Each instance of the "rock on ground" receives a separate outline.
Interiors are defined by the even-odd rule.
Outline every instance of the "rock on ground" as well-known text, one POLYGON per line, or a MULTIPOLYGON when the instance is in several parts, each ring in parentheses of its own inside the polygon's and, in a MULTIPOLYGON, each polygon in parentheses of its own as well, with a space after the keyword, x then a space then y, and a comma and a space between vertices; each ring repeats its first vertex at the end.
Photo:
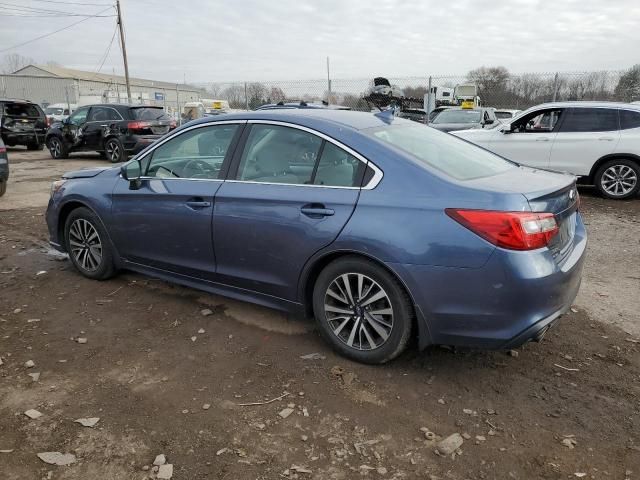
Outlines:
POLYGON ((42 416, 43 414, 40 412, 34 409, 30 409, 24 412, 24 414, 30 418, 32 419, 36 419, 42 416))
POLYGON ((159 454, 161 455, 157 455, 153 463, 153 465, 159 466, 162 465, 166 464, 166 456, 163 454, 159 454))
POLYGON ((96 425, 99 422, 100 418, 98 417, 92 417, 90 418, 80 418, 75 420, 74 422, 80 424, 85 427, 92 427, 96 425))
POLYGON ((449 455, 455 452, 459 448, 461 447, 464 442, 462 437, 459 433, 455 433, 440 441, 436 446, 437 450, 440 454, 445 455, 449 455))
POLYGON ((76 457, 72 454, 65 454, 58 452, 43 452, 37 454, 38 458, 44 462, 48 464, 57 465, 69 465, 76 462, 76 457))
POLYGON ((173 472, 173 465, 171 464, 165 464, 160 466, 157 475, 156 479, 168 480, 172 478, 173 472))

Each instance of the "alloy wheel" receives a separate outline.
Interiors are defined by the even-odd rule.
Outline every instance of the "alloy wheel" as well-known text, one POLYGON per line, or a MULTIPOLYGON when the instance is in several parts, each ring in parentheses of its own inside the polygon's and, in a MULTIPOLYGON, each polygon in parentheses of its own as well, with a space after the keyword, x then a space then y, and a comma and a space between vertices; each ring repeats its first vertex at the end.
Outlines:
POLYGON ((120 146, 115 142, 112 141, 107 143, 106 148, 106 154, 108 158, 111 162, 115 162, 120 159, 120 146))
POLYGON ((633 190, 638 182, 637 174, 631 167, 622 164, 620 165, 612 165, 603 172, 601 179, 601 186, 606 192, 612 196, 622 196, 627 194, 633 190))
POLYGON ((95 227, 88 221, 80 217, 72 223, 69 229, 69 241, 71 253, 78 264, 85 270, 91 272, 96 271, 101 265, 103 256, 101 239, 95 227))
POLYGON ((388 295, 380 285, 368 276, 358 273, 345 273, 334 279, 329 285, 325 293, 324 306, 325 317, 333 334, 349 347, 358 350, 374 350, 382 346, 392 333, 394 319, 392 303, 388 295))
POLYGON ((50 153, 51 151, 53 157, 56 158, 60 158, 62 150, 62 147, 60 141, 56 138, 52 138, 50 141, 50 153))

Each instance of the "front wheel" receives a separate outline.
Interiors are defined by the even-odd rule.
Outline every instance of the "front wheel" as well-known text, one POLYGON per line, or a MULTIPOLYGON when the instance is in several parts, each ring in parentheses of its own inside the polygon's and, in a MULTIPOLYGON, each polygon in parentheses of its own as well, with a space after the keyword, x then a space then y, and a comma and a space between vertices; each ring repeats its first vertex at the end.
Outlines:
POLYGON ((97 280, 105 280, 115 275, 114 255, 107 233, 97 215, 87 208, 81 207, 71 211, 65 223, 65 240, 70 259, 77 270, 86 277, 97 280))
POLYGON ((126 153, 124 147, 122 143, 119 139, 115 138, 110 138, 105 142, 104 149, 107 158, 110 162, 115 163, 123 162, 127 159, 126 153))
POLYGON ((314 286, 313 299, 314 314, 322 335, 338 352, 347 357, 360 362, 374 364, 384 363, 398 356, 406 347, 411 333, 414 315, 410 298, 399 281, 383 268, 368 260, 354 256, 348 256, 337 260, 328 265, 320 274, 314 286))
POLYGON ((633 161, 625 159, 615 159, 607 162, 600 167, 595 176, 595 184, 604 197, 612 199, 625 199, 633 197, 637 194, 640 189, 640 165, 633 161))
POLYGON ((7 181, 5 180, 0 179, 0 197, 2 197, 6 192, 7 185, 7 181))
POLYGON ((59 137, 55 136, 51 137, 47 140, 47 146, 49 150, 50 154, 53 159, 61 159, 68 158, 69 154, 68 149, 62 140, 59 137))

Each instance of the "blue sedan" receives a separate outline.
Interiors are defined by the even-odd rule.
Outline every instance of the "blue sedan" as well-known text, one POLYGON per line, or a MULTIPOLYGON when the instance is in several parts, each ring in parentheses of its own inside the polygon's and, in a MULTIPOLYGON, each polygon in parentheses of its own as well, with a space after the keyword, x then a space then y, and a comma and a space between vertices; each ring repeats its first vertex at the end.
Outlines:
POLYGON ((322 335, 339 353, 361 362, 383 363, 399 355, 416 336, 420 347, 438 344, 504 349, 538 339, 570 308, 580 286, 586 239, 574 177, 517 165, 460 139, 413 122, 382 114, 306 109, 253 112, 205 118, 182 126, 119 167, 70 172, 54 183, 46 217, 52 246, 68 253, 75 268, 88 279, 105 280, 123 268, 225 296, 315 318, 322 335))

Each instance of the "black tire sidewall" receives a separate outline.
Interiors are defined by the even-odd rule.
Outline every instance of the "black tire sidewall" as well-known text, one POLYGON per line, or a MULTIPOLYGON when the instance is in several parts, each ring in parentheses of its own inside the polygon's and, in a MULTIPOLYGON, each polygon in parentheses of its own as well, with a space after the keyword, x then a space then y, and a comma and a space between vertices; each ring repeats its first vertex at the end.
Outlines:
POLYGON ((409 340, 412 328, 414 313, 410 298, 399 281, 383 268, 368 260, 358 257, 344 257, 329 264, 320 274, 316 280, 313 293, 313 308, 316 321, 321 334, 332 346, 341 355, 362 363, 377 364, 384 363, 396 357, 404 351, 409 340), (368 276, 378 283, 389 294, 394 313, 392 332, 388 340, 379 348, 369 351, 360 351, 349 347, 334 335, 325 317, 324 306, 324 297, 329 284, 340 275, 345 273, 360 273, 368 276))
POLYGON ((614 159, 606 162, 599 168, 594 178, 594 182, 599 192, 606 198, 616 200, 621 200, 633 198, 637 195, 640 190, 640 164, 628 159, 614 159), (633 190, 625 195, 619 196, 613 196, 606 192, 602 186, 601 183, 602 176, 607 169, 616 165, 623 165, 632 168, 635 172, 638 180, 633 190))
POLYGON ((0 197, 1 197, 6 193, 7 185, 7 180, 1 179, 0 180, 0 197))
POLYGON ((123 144, 118 138, 113 137, 106 140, 104 144, 104 150, 106 158, 112 163, 120 163, 126 161, 126 155, 123 144), (117 160, 113 160, 107 153, 107 148, 110 143, 116 143, 119 148, 120 153, 117 160))
POLYGON ((102 280, 112 277, 115 271, 114 264, 114 257, 109 237, 98 216, 88 208, 81 207, 72 211, 68 216, 65 222, 64 229, 64 238, 70 260, 76 269, 85 277, 96 280, 102 280), (102 245, 102 262, 98 269, 94 271, 87 271, 77 262, 69 247, 69 231, 72 224, 76 219, 83 219, 89 222, 98 231, 102 245))
POLYGON ((63 159, 68 157, 68 151, 65 145, 63 140, 56 136, 52 137, 47 140, 46 145, 49 151, 52 158, 55 159, 63 159), (54 140, 55 141, 59 142, 60 146, 60 156, 56 158, 51 150, 51 144, 54 140))

